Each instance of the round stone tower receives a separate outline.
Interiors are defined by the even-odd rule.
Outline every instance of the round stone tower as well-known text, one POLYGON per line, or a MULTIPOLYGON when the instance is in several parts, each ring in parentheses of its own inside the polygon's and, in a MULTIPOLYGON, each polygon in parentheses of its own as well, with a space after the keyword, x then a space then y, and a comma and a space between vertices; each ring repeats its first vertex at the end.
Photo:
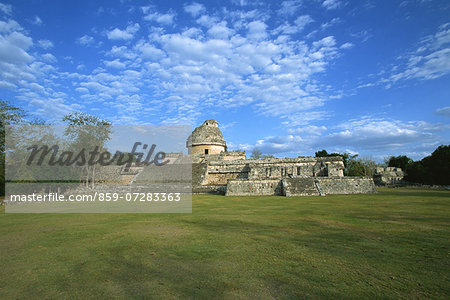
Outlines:
POLYGON ((186 143, 187 149, 188 147, 189 154, 201 154, 205 155, 212 154, 218 154, 227 150, 226 143, 218 126, 218 122, 215 120, 206 120, 203 124, 195 129, 189 137, 186 143))

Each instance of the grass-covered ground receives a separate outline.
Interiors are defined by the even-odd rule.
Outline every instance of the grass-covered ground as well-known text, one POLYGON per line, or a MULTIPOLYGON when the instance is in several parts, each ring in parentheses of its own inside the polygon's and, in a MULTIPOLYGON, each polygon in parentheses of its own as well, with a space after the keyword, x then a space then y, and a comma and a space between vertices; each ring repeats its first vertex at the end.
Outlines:
POLYGON ((0 299, 59 298, 201 298, 220 299, 251 298, 255 299, 284 298, 450 298, 450 192, 412 189, 379 189, 380 193, 371 195, 340 195, 321 197, 232 197, 205 195, 193 196, 193 214, 4 214, 4 206, 0 212, 0 299))

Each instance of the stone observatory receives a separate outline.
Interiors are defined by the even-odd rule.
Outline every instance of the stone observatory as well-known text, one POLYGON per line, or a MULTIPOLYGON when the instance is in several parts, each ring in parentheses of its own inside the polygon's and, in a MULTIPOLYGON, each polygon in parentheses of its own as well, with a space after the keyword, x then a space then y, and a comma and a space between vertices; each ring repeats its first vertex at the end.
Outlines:
POLYGON ((188 154, 200 155, 219 154, 227 151, 227 148, 225 140, 218 126, 218 122, 212 119, 211 120, 207 120, 200 126, 196 128, 188 138, 186 145, 188 149, 188 154))

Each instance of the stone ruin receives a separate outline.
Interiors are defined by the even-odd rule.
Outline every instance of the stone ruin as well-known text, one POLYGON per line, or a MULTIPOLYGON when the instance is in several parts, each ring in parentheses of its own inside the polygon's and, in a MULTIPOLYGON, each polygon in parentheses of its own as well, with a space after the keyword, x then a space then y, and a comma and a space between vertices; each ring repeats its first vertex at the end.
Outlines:
MULTIPOLYGON (((245 151, 228 152, 225 140, 215 120, 207 120, 200 126, 196 128, 188 138, 186 144, 189 156, 178 153, 167 153, 166 158, 170 161, 165 170, 171 176, 179 171, 184 170, 183 166, 189 167, 189 174, 192 166, 192 193, 215 193, 233 196, 268 195, 299 196, 339 194, 376 193, 374 181, 371 177, 344 177, 344 163, 342 157, 315 157, 303 156, 295 158, 285 158, 247 159, 245 151)), ((134 167, 127 171, 121 166, 111 166, 102 169, 97 178, 100 183, 108 181, 118 185, 125 192, 145 187, 145 182, 159 181, 161 178, 151 178, 152 168, 134 167)), ((107 191, 107 186, 100 184, 97 189, 104 187, 107 191)), ((160 175, 160 171, 154 173, 160 175)))
POLYGON ((189 137, 186 144, 188 151, 192 156, 192 177, 193 193, 219 193, 231 196, 268 195, 300 196, 315 195, 338 194, 372 193, 376 192, 374 181, 369 177, 344 177, 344 163, 342 157, 326 157, 322 158, 308 157, 288 158, 246 159, 246 152, 227 152, 226 143, 215 120, 207 120, 201 126, 197 127, 189 137))
POLYGON ((382 168, 384 167, 380 167, 375 169, 374 180, 376 185, 385 186, 392 186, 399 185, 403 184, 404 174, 403 170, 400 168, 394 167, 390 167, 382 168))

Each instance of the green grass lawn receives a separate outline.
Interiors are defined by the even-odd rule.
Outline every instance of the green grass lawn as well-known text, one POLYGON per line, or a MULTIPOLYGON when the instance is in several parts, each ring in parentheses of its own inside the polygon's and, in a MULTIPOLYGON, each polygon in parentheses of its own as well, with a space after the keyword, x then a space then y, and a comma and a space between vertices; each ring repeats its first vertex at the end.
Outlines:
POLYGON ((380 193, 364 195, 338 195, 322 197, 230 197, 210 195, 197 195, 193 197, 193 214, 4 214, 4 206, 0 212, 0 299, 58 298, 165 298, 208 298, 221 299, 252 298, 256 299, 283 298, 450 298, 450 191, 407 189, 379 189, 380 193))

